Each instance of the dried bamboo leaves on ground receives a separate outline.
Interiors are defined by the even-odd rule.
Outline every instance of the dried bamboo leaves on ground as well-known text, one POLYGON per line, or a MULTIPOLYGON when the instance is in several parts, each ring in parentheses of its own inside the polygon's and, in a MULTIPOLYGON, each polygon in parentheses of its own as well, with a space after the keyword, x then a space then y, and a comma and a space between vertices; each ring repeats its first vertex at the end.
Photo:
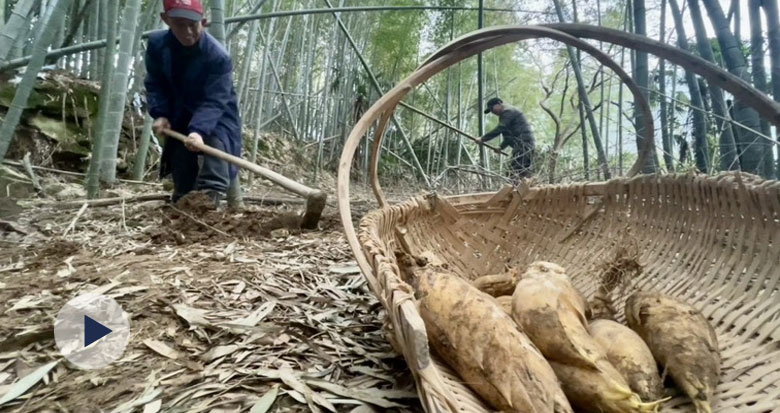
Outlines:
POLYGON ((12 221, 27 234, 16 233, 0 253, 0 394, 22 390, 21 396, 3 405, 11 411, 194 411, 226 412, 311 411, 420 411, 411 377, 401 357, 393 352, 382 329, 383 309, 366 288, 365 281, 353 261, 332 211, 324 217, 320 231, 302 232, 290 224, 295 211, 281 207, 270 209, 250 208, 243 212, 215 211, 193 215, 156 201, 138 204, 65 211, 39 209, 22 212, 12 221), (52 320, 61 306, 74 295, 96 291, 116 299, 131 316, 131 339, 122 359, 103 370, 78 371, 60 357, 52 338, 52 320), (41 365, 50 369, 41 375, 41 365))

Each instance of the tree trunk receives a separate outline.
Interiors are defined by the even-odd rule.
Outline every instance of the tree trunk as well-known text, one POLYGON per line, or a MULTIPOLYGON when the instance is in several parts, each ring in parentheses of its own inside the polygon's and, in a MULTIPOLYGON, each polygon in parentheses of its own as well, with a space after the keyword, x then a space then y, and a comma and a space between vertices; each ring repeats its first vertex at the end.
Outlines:
POLYGON ((120 39, 117 65, 113 74, 109 102, 109 110, 101 132, 101 139, 104 143, 100 165, 100 174, 103 181, 109 185, 114 185, 116 178, 116 167, 119 141, 121 136, 125 105, 127 98, 130 65, 133 54, 133 48, 136 36, 141 36, 137 29, 141 4, 141 0, 126 0, 121 20, 120 39))
MULTIPOLYGON (((117 32, 113 27, 116 21, 110 26, 107 25, 109 10, 113 10, 115 6, 118 7, 118 5, 111 5, 112 2, 98 1, 99 7, 95 10, 98 14, 97 36, 95 40, 107 39, 110 32, 117 32)), ((98 52, 98 61, 99 69, 103 69, 106 65, 104 60, 108 51, 107 49, 100 49, 98 52)), ((96 72, 96 76, 104 76, 107 74, 100 72, 96 72)))
POLYGON ((734 21, 734 30, 733 32, 738 44, 742 45, 741 32, 741 25, 742 21, 741 10, 741 3, 745 0, 732 0, 732 6, 734 13, 733 19, 734 21))
MULTIPOLYGON (((88 37, 91 40, 98 40, 99 32, 98 32, 100 16, 99 8, 102 7, 100 1, 94 1, 91 6, 92 8, 90 15, 88 37)), ((100 51, 96 49, 89 52, 89 80, 98 80, 101 65, 100 64, 100 51)))
POLYGON ((107 42, 108 46, 101 61, 103 66, 102 71, 103 81, 102 79, 99 101, 99 106, 96 126, 93 132, 92 155, 87 173, 87 178, 86 187, 88 196, 91 200, 99 195, 100 185, 100 179, 101 159, 103 152, 103 148, 105 144, 103 132, 109 110, 114 67, 113 63, 116 50, 116 31, 114 28, 118 19, 118 12, 119 2, 108 2, 108 8, 101 6, 101 9, 106 9, 105 13, 101 13, 101 18, 106 20, 102 24, 109 28, 107 42))
MULTIPOLYGON (((46 0, 41 0, 40 5, 39 18, 47 22, 56 4, 54 1, 46 0)), ((43 27, 36 25, 33 34, 33 38, 38 38, 42 32, 43 27)), ((25 44, 25 54, 29 54, 31 52, 32 44, 25 44)), ((55 31, 53 43, 55 45, 57 35, 55 31)), ((59 27, 56 27, 55 30, 59 30, 59 27)))
POLYGON ((668 113, 663 115, 668 118, 668 131, 667 133, 670 139, 670 155, 674 161, 675 135, 677 121, 676 118, 677 109, 677 102, 676 98, 677 94, 678 78, 678 71, 676 65, 672 65, 672 88, 671 95, 672 99, 668 113))
MULTIPOLYGON (((753 84, 759 90, 768 94, 768 88, 765 68, 764 63, 765 56, 764 51, 764 40, 762 31, 761 10, 761 0, 749 0, 748 11, 750 24, 751 38, 751 61, 753 84)), ((775 173, 775 165, 774 152, 771 146, 765 151, 764 172, 764 176, 774 179, 775 173)), ((760 125, 762 134, 771 138, 771 129, 767 120, 761 119, 760 125)))
MULTIPOLYGON (((270 54, 265 56, 269 59, 269 64, 271 71, 272 77, 278 89, 282 102, 283 106, 292 130, 293 136, 296 139, 300 139, 296 126, 295 120, 292 114, 291 106, 289 105, 288 100, 284 91, 277 66, 270 54)), ((259 33, 262 44, 266 45, 268 44, 263 34, 259 33)))
POLYGON ((224 34, 222 42, 230 54, 233 62, 237 62, 238 46, 239 42, 237 38, 231 39, 227 37, 227 27, 224 21, 225 17, 223 16, 232 16, 236 15, 235 9, 237 8, 235 0, 225 0, 223 11, 222 22, 224 34))
MULTIPOLYGON (((241 22, 233 26, 226 36, 226 39, 229 40, 238 32, 245 22, 241 22)), ((250 15, 258 13, 261 7, 265 4, 267 0, 258 0, 248 14, 250 15)))
POLYGON ((226 37, 224 22, 224 0, 210 0, 211 20, 207 31, 217 40, 224 45, 226 37))
MULTIPOLYGON (((257 86, 259 90, 257 92, 255 107, 255 120, 252 147, 250 158, 252 162, 256 162, 261 130, 260 125, 263 117, 265 102, 265 90, 267 82, 267 65, 270 60, 268 56, 272 45, 270 41, 263 43, 261 68, 258 79, 257 86)), ((275 30, 277 19, 272 19, 268 25, 268 39, 270 39, 275 30)), ((278 0, 275 0, 271 9, 273 11, 277 10, 278 0)), ((254 178, 254 174, 249 174, 249 185, 252 185, 254 178)))
MULTIPOLYGON (((146 165, 152 133, 152 126, 154 119, 147 113, 145 113, 143 126, 137 151, 134 158, 133 179, 139 181, 144 179, 146 169, 146 165)), ((142 93, 143 85, 143 79, 145 75, 145 66, 143 60, 143 53, 140 46, 141 36, 136 36, 134 47, 134 55, 136 59, 134 73, 134 90, 138 93, 142 93)), ((138 28, 139 32, 147 28, 154 28, 159 24, 154 21, 158 19, 157 15, 160 9, 160 5, 156 5, 148 8, 144 17, 143 24, 138 28)))
MULTIPOLYGON (((780 11, 778 8, 778 0, 763 0, 763 5, 767 23, 767 35, 769 46, 772 88, 774 100, 780 103, 780 11)), ((778 150, 778 162, 776 166, 776 172, 780 177, 780 146, 775 146, 778 150)), ((775 128, 777 139, 777 145, 780 145, 780 128, 775 128)))
POLYGON ((10 15, 6 24, 0 28, 0 64, 4 64, 8 59, 10 53, 14 46, 19 35, 24 33, 26 37, 27 30, 24 29, 30 25, 28 17, 33 9, 36 2, 29 0, 24 1, 18 1, 10 15))
POLYGON ((133 180, 142 181, 145 175, 146 161, 149 149, 152 132, 152 126, 154 121, 148 113, 144 116, 144 123, 139 143, 134 162, 132 177, 133 180))
POLYGON ((25 22, 20 28, 19 32, 17 34, 11 51, 8 56, 9 60, 18 58, 25 55, 25 49, 27 45, 32 44, 29 42, 30 34, 32 28, 30 21, 35 16, 36 12, 35 8, 31 9, 25 22))
POLYGON ((304 101, 303 112, 304 116, 302 128, 304 139, 306 139, 310 136, 315 137, 310 131, 314 99, 314 93, 313 88, 315 59, 317 40, 319 36, 319 31, 321 20, 318 16, 314 16, 314 29, 311 34, 309 49, 307 55, 307 61, 304 72, 305 74, 304 101))
MULTIPOLYGON (((87 58, 88 54, 84 53, 80 53, 65 58, 70 62, 70 66, 80 78, 87 78, 87 58)), ((89 22, 86 19, 78 28, 74 37, 68 45, 85 41, 84 35, 87 31, 89 22)), ((85 7, 88 7, 90 2, 86 2, 85 7)))
MULTIPOLYGON (((659 98, 660 102, 662 146, 663 148, 663 157, 667 172, 674 172, 674 160, 672 155, 671 136, 669 135, 667 114, 668 110, 668 101, 666 95, 666 63, 664 59, 660 59, 659 66, 659 90, 660 94, 659 98)), ((667 0, 662 0, 661 7, 661 16, 659 41, 665 42, 666 32, 666 6, 667 0)))
MULTIPOLYGON (((482 107, 486 103, 484 100, 484 84, 483 61, 483 54, 478 52, 477 59, 477 72, 478 114, 478 133, 480 137, 485 134, 484 115, 482 107)), ((487 153, 484 145, 479 145, 480 166, 487 169, 487 153)), ((484 0, 479 0, 478 25, 478 29, 482 29, 484 22, 484 0)), ((481 183, 482 181, 483 187, 485 182, 483 177, 481 183)))
POLYGON ((41 26, 40 34, 33 44, 32 57, 20 82, 17 87, 16 92, 0 128, 0 162, 4 159, 23 111, 27 104, 30 95, 33 89, 37 76, 45 61, 47 50, 54 40, 56 30, 59 26, 60 21, 64 18, 72 0, 51 0, 56 2, 50 20, 40 19, 37 24, 41 26))
MULTIPOLYGON (((619 86, 618 93, 618 111, 617 118, 618 140, 618 172, 619 176, 623 176, 624 165, 623 146, 624 139, 623 120, 623 98, 625 86, 624 86, 623 82, 618 82, 619 86)), ((623 31, 628 32, 630 23, 632 21, 631 12, 631 1, 626 1, 626 6, 623 31)), ((620 65, 625 68, 626 52, 625 47, 621 47, 621 58, 620 65)))
POLYGON ((92 3, 96 0, 84 0, 83 5, 81 4, 83 0, 78 0, 74 2, 70 22, 68 26, 67 35, 63 29, 62 34, 63 38, 58 37, 56 45, 60 48, 65 47, 73 43, 74 39, 78 38, 79 29, 84 27, 88 22, 87 18, 91 9, 92 3))
MULTIPOLYGON (((61 19, 59 27, 57 28, 57 32, 55 36, 54 45, 61 47, 64 41, 65 35, 65 19, 61 19)), ((79 0, 75 0, 72 4, 70 18, 77 26, 81 23, 76 19, 78 15, 78 4, 79 0)), ((58 68, 63 69, 62 62, 57 62, 58 68)), ((67 61, 67 59, 64 60, 67 61)))
MULTIPOLYGON (((724 171, 735 170, 739 170, 739 165, 736 144, 736 138, 729 123, 724 120, 729 118, 729 113, 726 107, 725 100, 722 89, 712 85, 710 88, 713 112, 715 113, 715 122, 717 129, 720 133, 719 138, 720 162, 720 170, 724 171)), ((716 65, 714 54, 711 43, 706 31, 703 16, 698 1, 690 1, 689 4, 699 52, 702 58, 716 65)))
MULTIPOLYGON (((211 20, 208 31, 216 40, 225 45, 226 36, 224 22, 224 0, 210 0, 211 14, 211 20)), ((231 180, 227 194, 227 202, 230 208, 241 208, 243 203, 240 182, 240 169, 235 177, 231 180)))
MULTIPOLYGON (((707 129, 706 121, 703 111, 703 100, 697 79, 693 72, 685 70, 686 83, 688 84, 692 107, 693 127, 692 133, 694 138, 695 156, 696 167, 701 172, 706 174, 709 170, 709 163, 706 133, 707 129)), ((681 11, 676 0, 669 0, 669 2, 675 22, 679 47, 684 50, 689 51, 690 47, 688 43, 681 11)))
MULTIPOLYGON (((600 83, 600 92, 599 115, 599 130, 604 136, 604 140, 605 158, 608 164, 609 156, 609 141, 608 124, 605 131, 605 111, 608 111, 610 105, 605 103, 605 92, 606 86, 604 65, 599 65, 600 83)), ((601 0, 596 0, 597 24, 600 28, 602 25, 602 15, 601 0)), ((599 42, 599 50, 603 52, 603 42, 599 42)), ((611 78, 610 80, 610 87, 611 85, 611 78)))
POLYGON ((697 77, 697 80, 699 84, 699 88, 702 96, 703 106, 705 113, 708 114, 712 112, 711 105, 711 100, 709 94, 709 90, 707 85, 703 78, 697 77))
POLYGON ((584 105, 581 100, 578 105, 578 109, 580 122, 582 126, 581 128, 582 144, 583 165, 584 173, 584 177, 585 181, 590 180, 590 169, 588 144, 587 133, 585 126, 585 112, 584 105))
MULTIPOLYGON (((332 62, 336 52, 336 48, 332 48, 328 54, 323 69, 325 71, 324 78, 324 87, 322 99, 322 122, 320 126, 317 130, 318 139, 315 171, 318 175, 322 168, 322 163, 324 151, 324 145, 327 129, 326 125, 329 115, 330 106, 328 102, 331 90, 331 84, 333 77, 333 72, 331 69, 332 62)), ((329 44, 336 44, 338 37, 337 28, 334 26, 331 31, 329 44)))
MULTIPOLYGON (((636 52, 636 69, 634 75, 634 79, 637 84, 643 90, 643 94, 647 99, 649 84, 649 65, 647 52, 636 52)), ((643 36, 647 36, 645 9, 645 0, 633 0, 634 32, 643 36)), ((638 151, 642 151, 645 145, 643 135, 648 123, 653 122, 652 118, 646 120, 642 111, 637 110, 635 113, 635 121, 637 133, 636 138, 636 142, 638 151)), ((653 143, 652 150, 641 169, 643 173, 649 174, 658 172, 658 157, 653 143)))
MULTIPOLYGON (((584 114, 589 124, 596 149, 600 166, 605 179, 610 179, 611 177, 603 147, 600 134, 597 123, 595 119, 585 83, 582 75, 580 62, 573 47, 567 46, 568 51, 571 63, 577 82, 580 101, 582 102, 584 114)), ((563 15, 563 11, 559 0, 553 0, 559 20, 563 23, 565 19, 563 15)), ((586 135, 583 130, 583 137, 587 139, 586 135)), ((583 148, 584 152, 587 149, 583 148)))
MULTIPOLYGON (((375 90, 376 90, 379 95, 385 94, 376 78, 361 53, 350 33, 338 15, 334 11, 333 15, 335 19, 361 63, 363 67, 369 75, 369 78, 375 90)), ((412 158, 414 166, 421 175, 427 186, 430 185, 430 181, 418 159, 415 153, 411 143, 405 131, 402 127, 395 114, 393 114, 391 120, 396 127, 408 149, 412 158)), ((329 0, 325 0, 325 1, 329 8, 333 8, 329 0)))
MULTIPOLYGON (((268 84, 276 87, 276 90, 269 88, 272 92, 276 92, 282 101, 283 105, 287 102, 283 87, 278 77, 278 68, 282 66, 282 60, 286 50, 287 45, 289 41, 293 19, 287 19, 287 24, 281 41, 279 45, 272 49, 276 52, 276 56, 270 54, 267 56, 271 70, 271 77, 268 84), (277 75, 273 75, 275 69, 277 75)), ((269 105, 265 108, 265 115, 269 117, 279 109, 274 104, 276 103, 272 100, 269 105)), ((291 113, 286 113, 288 120, 293 131, 293 135, 297 138, 297 133, 294 128, 295 124, 291 113)), ((275 32, 269 39, 273 43, 276 36, 275 32)), ((262 35, 260 38, 264 45, 266 43, 262 35)), ((286 108, 289 106, 283 106, 286 108)))
MULTIPOLYGON (((740 46, 735 37, 729 29, 729 25, 718 0, 702 0, 715 30, 724 60, 730 72, 735 75, 750 83, 750 77, 745 59, 740 46)), ((764 153, 771 147, 754 132, 747 130, 739 134, 738 150, 740 154, 740 163, 743 171, 763 176, 765 171, 764 164, 765 158, 764 153)), ((735 113, 737 121, 754 131, 760 130, 760 122, 758 114, 755 110, 737 100, 735 104, 735 113)))
POLYGON ((256 20, 250 24, 248 34, 248 42, 246 46, 242 70, 238 86, 239 106, 245 103, 249 95, 248 90, 248 83, 252 59, 254 55, 258 28, 258 21, 256 20))
POLYGON ((149 7, 144 13, 137 29, 138 33, 134 41, 132 55, 134 56, 133 81, 133 87, 130 94, 139 93, 143 95, 144 91, 143 81, 145 76, 145 72, 144 53, 141 47, 141 33, 148 28, 154 28, 156 25, 156 19, 159 19, 157 7, 149 7))

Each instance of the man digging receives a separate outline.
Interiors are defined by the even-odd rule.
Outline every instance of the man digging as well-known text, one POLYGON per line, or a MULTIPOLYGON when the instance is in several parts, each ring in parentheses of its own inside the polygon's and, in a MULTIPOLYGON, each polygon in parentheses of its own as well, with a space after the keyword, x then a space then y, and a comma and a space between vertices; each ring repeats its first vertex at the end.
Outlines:
POLYGON ((532 129, 522 112, 513 107, 504 104, 500 98, 491 98, 487 103, 484 113, 493 113, 499 117, 499 123, 497 127, 480 138, 477 143, 485 143, 500 135, 504 135, 500 148, 512 147, 510 179, 515 183, 523 178, 529 178, 532 173, 532 164, 535 151, 535 141, 532 129))
POLYGON ((232 62, 230 56, 221 44, 204 30, 206 22, 203 16, 203 8, 199 0, 164 0, 164 12, 160 15, 170 30, 152 34, 149 38, 145 59, 147 74, 145 81, 149 112, 155 120, 153 126, 156 135, 161 136, 162 129, 171 129, 187 136, 186 144, 171 138, 165 140, 161 161, 160 177, 172 176, 174 186, 171 201, 175 203, 183 196, 193 191, 204 193, 218 207, 238 169, 221 159, 197 153, 196 144, 204 144, 239 157, 241 150, 241 128, 236 95, 232 80, 232 62))

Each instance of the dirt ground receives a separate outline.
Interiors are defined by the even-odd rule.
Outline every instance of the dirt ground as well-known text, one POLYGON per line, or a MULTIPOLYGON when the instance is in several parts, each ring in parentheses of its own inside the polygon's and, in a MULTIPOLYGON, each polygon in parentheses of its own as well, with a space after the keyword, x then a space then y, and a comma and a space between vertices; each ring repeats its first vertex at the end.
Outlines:
POLYGON ((181 209, 159 200, 102 207, 74 208, 41 207, 25 209, 0 221, 0 395, 17 388, 38 368, 54 361, 53 367, 18 398, 0 407, 1 411, 86 412, 175 412, 420 411, 412 379, 402 358, 391 349, 382 327, 384 311, 369 291, 349 251, 334 207, 329 205, 317 231, 301 231, 296 224, 299 205, 268 207, 248 206, 245 211, 181 209), (131 339, 121 359, 103 370, 79 370, 60 355, 53 340, 53 321, 64 302, 85 292, 99 292, 115 299, 131 317, 131 339))

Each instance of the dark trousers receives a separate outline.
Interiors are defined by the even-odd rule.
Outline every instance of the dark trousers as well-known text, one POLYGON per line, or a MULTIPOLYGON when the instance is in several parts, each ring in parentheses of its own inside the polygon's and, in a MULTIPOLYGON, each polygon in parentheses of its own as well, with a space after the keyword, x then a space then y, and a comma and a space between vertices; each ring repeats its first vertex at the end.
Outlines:
POLYGON ((520 146, 513 148, 510 166, 510 178, 514 181, 524 178, 529 178, 532 174, 532 164, 535 151, 533 146, 520 146))
MULTIPOLYGON (((189 151, 182 142, 175 141, 170 148, 170 168, 174 186, 174 192, 171 200, 175 202, 184 195, 194 190, 205 190, 222 194, 226 193, 230 181, 229 166, 227 162, 214 157, 197 152, 189 151)), ((225 144, 217 137, 204 137, 204 144, 226 152, 225 144)))

